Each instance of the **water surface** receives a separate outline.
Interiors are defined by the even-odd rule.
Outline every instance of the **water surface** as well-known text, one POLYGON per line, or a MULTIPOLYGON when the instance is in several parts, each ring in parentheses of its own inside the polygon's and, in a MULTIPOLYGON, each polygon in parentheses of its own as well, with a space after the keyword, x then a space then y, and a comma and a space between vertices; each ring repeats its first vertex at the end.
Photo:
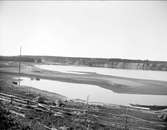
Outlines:
POLYGON ((121 77, 134 78, 141 79, 156 80, 163 81, 167 81, 167 71, 159 71, 143 70, 137 70, 121 69, 104 68, 96 67, 91 67, 77 66, 73 66, 57 65, 37 65, 37 67, 44 69, 55 71, 63 72, 64 73, 68 73, 83 74, 88 72, 92 72, 100 74, 109 75, 117 76, 121 77))
POLYGON ((25 85, 34 87, 39 89, 57 93, 65 96, 71 99, 81 99, 86 100, 86 99, 89 94, 89 101, 92 102, 101 102, 111 104, 125 105, 134 104, 157 105, 167 105, 167 96, 161 95, 147 95, 129 94, 121 94, 115 93, 111 90, 106 89, 95 85, 79 84, 75 83, 70 83, 57 81, 49 80, 42 80, 38 81, 36 80, 32 80, 28 78, 23 78, 23 80, 21 83, 21 85, 25 85))

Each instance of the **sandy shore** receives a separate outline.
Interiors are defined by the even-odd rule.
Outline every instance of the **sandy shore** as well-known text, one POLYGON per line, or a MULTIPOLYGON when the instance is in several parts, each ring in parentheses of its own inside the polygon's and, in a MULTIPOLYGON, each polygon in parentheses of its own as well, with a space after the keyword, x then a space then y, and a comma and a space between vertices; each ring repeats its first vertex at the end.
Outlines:
MULTIPOLYGON (((38 77, 42 79, 55 80, 65 82, 75 83, 86 84, 96 85, 104 88, 109 89, 117 93, 134 94, 161 95, 167 95, 167 82, 162 81, 146 80, 140 79, 136 79, 120 77, 113 76, 107 75, 98 74, 94 73, 81 74, 77 74, 63 73, 61 72, 44 70, 36 68, 32 68, 30 69, 22 69, 22 74, 21 72, 20 76, 33 77, 38 77)), ((0 71, 0 75, 6 74, 11 75, 19 76, 18 71, 16 68, 1 68, 0 71)))

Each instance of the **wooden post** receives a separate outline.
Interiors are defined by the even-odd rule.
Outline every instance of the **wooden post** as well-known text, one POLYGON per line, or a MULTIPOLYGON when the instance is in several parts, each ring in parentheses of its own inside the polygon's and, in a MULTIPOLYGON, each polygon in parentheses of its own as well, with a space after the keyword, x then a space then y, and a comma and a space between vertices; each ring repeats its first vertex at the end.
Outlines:
POLYGON ((86 121, 87 125, 87 130, 89 130, 89 124, 88 119, 88 115, 89 105, 88 107, 89 103, 88 105, 89 99, 89 94, 87 97, 87 105, 86 103, 87 109, 86 107, 87 111, 86 113, 87 117, 86 121))
POLYGON ((128 130, 128 125, 127 127, 128 120, 127 122, 128 116, 127 118, 128 114, 127 116, 128 112, 128 107, 126 107, 125 112, 125 130, 128 130))
POLYGON ((11 96, 11 104, 13 104, 13 98, 15 98, 11 96))

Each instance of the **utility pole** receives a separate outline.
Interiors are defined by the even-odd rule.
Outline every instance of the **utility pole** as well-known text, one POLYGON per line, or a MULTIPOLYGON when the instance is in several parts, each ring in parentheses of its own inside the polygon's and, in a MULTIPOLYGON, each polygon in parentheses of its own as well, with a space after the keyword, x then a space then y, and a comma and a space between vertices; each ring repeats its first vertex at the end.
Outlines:
POLYGON ((21 78, 20 80, 21 68, 21 55, 22 47, 20 45, 20 49, 19 62, 19 88, 20 86, 20 82, 21 78))

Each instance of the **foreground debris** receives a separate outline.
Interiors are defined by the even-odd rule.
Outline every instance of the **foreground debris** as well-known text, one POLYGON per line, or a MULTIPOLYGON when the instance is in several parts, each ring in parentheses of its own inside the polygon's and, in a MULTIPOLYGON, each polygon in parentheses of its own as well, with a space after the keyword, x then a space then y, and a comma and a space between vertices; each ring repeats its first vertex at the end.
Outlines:
POLYGON ((3 104, 4 108, 20 122, 24 122, 24 126, 28 129, 32 128, 36 130, 49 130, 47 129, 54 130, 58 129, 61 130, 69 130, 73 129, 78 130, 87 130, 85 129, 94 130, 99 130, 103 129, 105 130, 116 129, 120 130, 127 129, 143 130, 146 129, 165 130, 167 127, 167 123, 159 119, 157 113, 151 111, 132 108, 128 107, 120 106, 109 106, 91 105, 81 104, 71 101, 65 102, 64 107, 60 107, 55 104, 48 103, 46 99, 40 104, 39 101, 35 101, 27 99, 17 96, 10 95, 8 94, 0 93, 1 104, 3 104))

